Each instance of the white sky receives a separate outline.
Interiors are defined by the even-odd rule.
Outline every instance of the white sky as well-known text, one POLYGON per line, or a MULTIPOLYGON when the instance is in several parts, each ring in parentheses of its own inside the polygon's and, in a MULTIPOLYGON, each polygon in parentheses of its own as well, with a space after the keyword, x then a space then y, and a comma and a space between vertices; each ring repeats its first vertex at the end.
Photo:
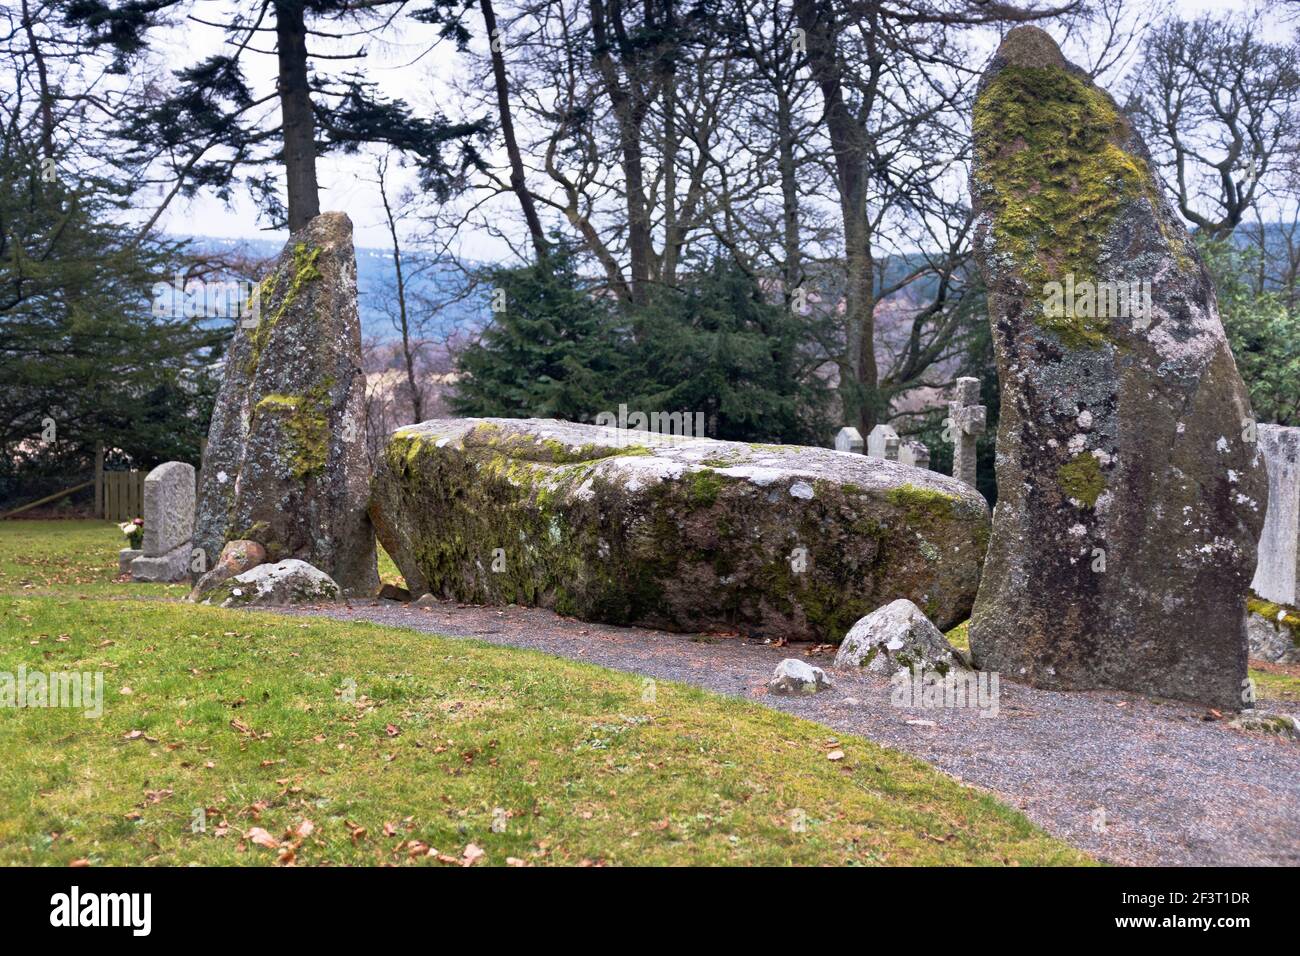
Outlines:
MULTIPOLYGON (((464 63, 449 44, 437 44, 434 30, 401 19, 406 26, 398 39, 381 45, 367 40, 368 54, 364 61, 351 61, 343 69, 361 69, 389 96, 403 98, 418 110, 442 104, 446 113, 455 118, 456 99, 447 82, 464 63)), ((317 161, 322 210, 343 210, 353 219, 356 245, 366 247, 387 247, 390 243, 374 178, 372 161, 362 157, 326 156, 317 161)), ((283 241, 287 234, 260 228, 253 202, 241 193, 229 206, 212 196, 200 196, 191 201, 176 199, 160 221, 165 232, 234 238, 269 238, 283 241)), ((221 48, 222 30, 191 23, 159 35, 156 48, 174 68, 193 62, 221 48)), ((506 258, 509 252, 502 242, 483 232, 467 231, 461 238, 460 253, 473 261, 506 258)), ((1250 0, 1176 0, 1173 10, 1184 16, 1249 9, 1250 0)), ((265 93, 274 81, 276 66, 273 55, 247 56, 245 70, 257 93, 265 93)), ((206 20, 221 21, 230 7, 230 0, 205 0, 195 8, 206 20)), ((268 35, 258 46, 269 50, 274 40, 268 35)), ((358 46, 357 38, 341 45, 350 52, 358 46)), ((471 29, 481 29, 481 22, 471 17, 471 29)))

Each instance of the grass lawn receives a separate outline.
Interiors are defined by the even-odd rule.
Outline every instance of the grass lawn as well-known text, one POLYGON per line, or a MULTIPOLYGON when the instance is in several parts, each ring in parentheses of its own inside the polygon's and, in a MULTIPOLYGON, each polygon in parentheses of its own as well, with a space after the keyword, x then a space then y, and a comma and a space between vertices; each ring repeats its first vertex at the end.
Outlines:
POLYGON ((105 683, 104 712, 96 719, 69 708, 0 710, 0 864, 274 864, 454 864, 484 853, 480 864, 687 864, 1079 864, 1088 858, 1037 829, 1020 814, 906 756, 769 709, 661 681, 653 692, 637 677, 534 653, 392 628, 189 606, 170 600, 181 591, 114 583, 116 530, 105 524, 0 523, 0 671, 102 671, 105 683))

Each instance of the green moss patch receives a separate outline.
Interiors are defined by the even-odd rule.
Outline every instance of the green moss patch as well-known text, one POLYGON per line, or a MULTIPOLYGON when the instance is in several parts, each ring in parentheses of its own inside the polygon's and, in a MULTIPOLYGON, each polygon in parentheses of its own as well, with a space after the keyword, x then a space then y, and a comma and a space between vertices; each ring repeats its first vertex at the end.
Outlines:
MULTIPOLYGON (((978 97, 974 111, 974 129, 978 152, 978 189, 994 216, 994 235, 1000 249, 1009 251, 1022 278, 1034 291, 1073 272, 1076 282, 1096 281, 1102 241, 1125 206, 1145 196, 1154 200, 1158 187, 1145 161, 1122 148, 1129 134, 1129 124, 1106 94, 1083 78, 1056 66, 1008 66, 997 73, 978 97)), ((1040 302, 1038 322, 1072 348, 1099 346, 1107 341, 1108 321, 1102 317, 1076 315, 1067 307, 1064 315, 1049 316, 1040 302)), ((1182 244, 1171 240, 1178 255, 1182 244)))
POLYGON ((1076 500, 1089 507, 1093 507, 1105 488, 1105 480, 1098 461, 1094 455, 1086 452, 1079 454, 1058 468, 1057 474, 1060 487, 1066 497, 1076 500))

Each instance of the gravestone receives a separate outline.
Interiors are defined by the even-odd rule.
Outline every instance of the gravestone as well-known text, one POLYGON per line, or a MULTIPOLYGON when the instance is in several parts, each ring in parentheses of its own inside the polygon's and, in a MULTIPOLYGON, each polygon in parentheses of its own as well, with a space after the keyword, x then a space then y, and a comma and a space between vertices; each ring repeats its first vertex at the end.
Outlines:
POLYGON ((370 471, 365 449, 366 424, 352 224, 345 214, 330 212, 319 215, 291 236, 272 269, 257 288, 260 309, 250 328, 240 323, 227 353, 223 383, 215 404, 201 471, 194 545, 204 553, 204 572, 215 565, 226 543, 237 540, 253 541, 265 548, 266 561, 305 560, 338 583, 345 594, 373 595, 379 588, 374 533, 366 513, 370 471))
POLYGON ((914 440, 907 440, 902 443, 899 452, 899 459, 900 463, 925 470, 929 470, 930 460, 930 453, 928 448, 924 443, 914 440))
POLYGON ((867 441, 867 454, 871 457, 897 461, 899 453, 900 441, 898 434, 892 426, 882 423, 875 426, 869 434, 867 441))
POLYGON ((1258 560, 1251 589, 1264 600, 1296 607, 1300 602, 1300 563, 1297 559, 1297 543, 1300 538, 1300 428, 1261 424, 1257 430, 1258 444, 1266 463, 1268 476, 1268 497, 1264 526, 1260 537, 1258 560))
POLYGON ((864 450, 863 440, 858 430, 850 426, 845 426, 839 430, 835 438, 835 449, 838 451, 862 454, 864 450))
POLYGON ((172 461, 160 465, 148 473, 143 484, 144 535, 141 555, 131 561, 130 569, 134 579, 153 582, 171 582, 189 578, 196 495, 194 467, 187 463, 172 461))
POLYGON ((986 431, 987 407, 979 404, 980 382, 976 377, 960 377, 955 381, 954 398, 949 404, 949 420, 948 425, 953 442, 953 464, 952 475, 972 487, 976 487, 977 471, 976 457, 978 437, 986 431))
POLYGON ((1044 30, 1020 26, 1007 34, 980 82, 974 104, 971 188, 976 216, 974 251, 988 288, 989 316, 1001 391, 997 454, 998 503, 968 640, 976 666, 1034 685, 1057 689, 1113 688, 1236 710, 1246 704, 1246 599, 1268 492, 1260 453, 1250 436, 1251 405, 1219 319, 1213 284, 1181 219, 1166 198, 1144 142, 1115 101, 1066 59, 1044 30))

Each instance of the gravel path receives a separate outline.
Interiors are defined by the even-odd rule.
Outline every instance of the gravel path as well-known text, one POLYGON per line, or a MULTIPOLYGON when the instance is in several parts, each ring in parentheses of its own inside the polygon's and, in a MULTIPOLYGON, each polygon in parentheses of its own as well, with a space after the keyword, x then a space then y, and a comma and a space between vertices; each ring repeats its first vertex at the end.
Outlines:
POLYGON ((829 672, 835 687, 814 697, 789 698, 766 694, 764 685, 779 659, 808 654, 809 644, 779 648, 734 638, 675 634, 639 628, 619 628, 566 619, 542 609, 475 607, 443 602, 429 609, 378 601, 345 607, 303 608, 285 612, 387 624, 535 650, 660 679, 670 679, 764 704, 915 755, 963 782, 988 789, 1053 834, 1109 862, 1140 865, 1300 865, 1300 743, 1240 731, 1203 718, 1205 712, 1192 706, 1117 692, 1051 692, 1002 681, 999 716, 987 718, 970 709, 905 710, 891 706, 888 679, 856 672, 830 670, 830 653, 809 658, 829 672))

